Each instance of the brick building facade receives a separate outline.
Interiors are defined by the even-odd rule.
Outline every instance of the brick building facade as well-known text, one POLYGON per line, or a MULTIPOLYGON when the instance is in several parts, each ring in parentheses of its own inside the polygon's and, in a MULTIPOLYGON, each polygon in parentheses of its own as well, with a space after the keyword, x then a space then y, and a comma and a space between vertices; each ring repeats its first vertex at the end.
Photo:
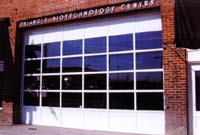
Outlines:
POLYGON ((118 14, 121 17, 134 14, 153 12, 159 12, 161 16, 162 32, 162 48, 163 80, 164 97, 163 95, 164 104, 163 108, 164 114, 164 134, 169 135, 185 135, 189 134, 188 99, 187 70, 187 64, 186 49, 176 48, 174 40, 175 36, 174 25, 174 0, 155 0, 156 4, 154 6, 150 7, 143 5, 135 10, 127 11, 122 11, 111 14, 105 14, 87 18, 77 19, 70 21, 58 22, 33 26, 25 26, 20 29, 20 23, 24 21, 45 17, 67 13, 72 13, 78 11, 84 11, 88 9, 93 9, 97 7, 103 7, 131 2, 133 1, 128 0, 74 0, 36 0, 35 1, 29 0, 23 1, 15 0, 2 0, 0 4, 0 18, 9 18, 10 23, 7 27, 9 31, 9 43, 6 43, 5 56, 5 73, 4 78, 5 82, 3 95, 2 108, 0 111, 0 125, 11 125, 15 123, 21 123, 22 112, 21 101, 22 92, 21 92, 23 76, 22 78, 23 60, 23 48, 24 32, 33 28, 39 29, 48 26, 52 27, 57 25, 77 22, 80 23, 87 21, 108 18, 113 16, 117 18, 118 14))

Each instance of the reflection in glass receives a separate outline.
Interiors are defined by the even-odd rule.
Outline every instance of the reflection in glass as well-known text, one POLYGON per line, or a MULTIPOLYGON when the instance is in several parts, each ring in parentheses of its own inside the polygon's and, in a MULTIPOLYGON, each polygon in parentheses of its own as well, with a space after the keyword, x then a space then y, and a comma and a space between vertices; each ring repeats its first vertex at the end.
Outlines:
POLYGON ((41 57, 41 45, 26 45, 25 48, 25 58, 37 58, 41 57))
POLYGON ((45 90, 59 90, 60 88, 60 76, 43 76, 42 79, 42 89, 45 90))
POLYGON ((63 58, 63 72, 82 72, 82 58, 63 58))
POLYGON ((106 71, 106 56, 94 56, 92 57, 85 57, 85 71, 106 71))
POLYGON ((133 50, 133 35, 131 34, 127 34, 125 35, 110 36, 109 39, 109 50, 110 52, 117 51, 133 50))
POLYGON ((136 81, 137 87, 137 89, 149 89, 147 90, 152 89, 163 89, 163 76, 162 72, 140 72, 136 74, 137 82, 136 81))
POLYGON ((43 56, 46 57, 56 56, 60 56, 60 42, 55 42, 51 43, 47 43, 43 45, 43 56))
POLYGON ((196 85, 196 111, 200 111, 200 71, 196 71, 195 73, 196 85))
POLYGON ((122 54, 118 55, 110 55, 109 64, 110 71, 111 70, 132 70, 133 68, 133 54, 122 54))
POLYGON ((85 75, 85 89, 88 90, 105 90, 106 88, 106 74, 95 74, 93 75, 85 75))
POLYGON ((40 73, 40 62, 41 64, 40 60, 32 60, 30 61, 25 61, 25 74, 31 74, 36 73, 40 73))
POLYGON ((106 94, 104 93, 85 93, 84 96, 84 102, 85 100, 84 107, 87 108, 106 108, 106 94))
POLYGON ((109 89, 112 90, 124 90, 131 89, 129 90, 133 89, 133 73, 112 73, 111 75, 110 73, 109 80, 110 84, 109 85, 109 89))
POLYGON ((99 38, 95 38, 85 39, 85 53, 99 53, 106 52, 106 37, 97 37, 99 38))
POLYGON ((24 89, 27 90, 39 90, 40 88, 40 76, 27 76, 25 77, 24 78, 24 89))
POLYGON ((24 92, 24 105, 29 106, 39 106, 39 98, 40 100, 39 96, 40 98, 40 93, 38 92, 24 92))
POLYGON ((60 59, 46 59, 48 60, 43 60, 43 64, 42 62, 43 66, 43 73, 55 73, 60 72, 60 59))
POLYGON ((82 40, 73 40, 69 41, 64 41, 63 44, 63 55, 69 55, 78 54, 82 54, 82 40))
POLYGON ((136 49, 151 49, 158 48, 162 48, 162 33, 161 31, 157 31, 155 32, 151 32, 137 33, 136 36, 136 49))
POLYGON ((163 93, 137 93, 137 110, 162 110, 164 109, 163 104, 163 93))
POLYGON ((42 106, 55 107, 59 107, 60 105, 59 106, 60 102, 60 93, 51 93, 43 92, 42 95, 42 106))
POLYGON ((110 93, 109 96, 109 108, 112 109, 134 109, 134 94, 132 93, 110 93))
POLYGON ((82 94, 80 93, 62 93, 62 107, 69 107, 80 108, 82 105, 82 94))
POLYGON ((158 68, 162 68, 162 52, 148 52, 146 53, 137 53, 136 56, 136 68, 139 69, 149 69, 158 68))
POLYGON ((62 89, 63 89, 66 90, 64 89, 71 90, 81 90, 82 88, 82 75, 64 75, 62 78, 62 89))

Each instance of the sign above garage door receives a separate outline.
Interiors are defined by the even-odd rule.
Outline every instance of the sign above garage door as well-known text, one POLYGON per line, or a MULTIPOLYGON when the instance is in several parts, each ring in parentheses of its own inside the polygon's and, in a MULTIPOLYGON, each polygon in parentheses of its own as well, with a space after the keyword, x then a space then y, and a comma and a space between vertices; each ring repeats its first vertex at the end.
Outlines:
POLYGON ((136 0, 138 1, 134 1, 118 4, 105 6, 82 10, 71 12, 54 15, 43 17, 25 20, 18 23, 18 27, 21 28, 22 28, 41 25, 54 23, 61 22, 69 21, 79 19, 88 18, 98 16, 100 16, 112 14, 125 12, 142 9, 157 7, 159 6, 159 1, 157 0, 136 0))

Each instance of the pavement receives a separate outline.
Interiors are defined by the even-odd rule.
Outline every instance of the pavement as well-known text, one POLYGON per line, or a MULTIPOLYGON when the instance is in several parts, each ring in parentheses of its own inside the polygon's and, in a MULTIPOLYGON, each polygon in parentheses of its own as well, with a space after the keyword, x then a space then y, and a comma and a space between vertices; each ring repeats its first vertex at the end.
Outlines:
POLYGON ((44 126, 26 125, 14 125, 12 126, 0 126, 0 135, 143 135, 141 134, 129 134, 125 133, 107 132, 100 131, 86 130, 74 129, 66 128, 52 127, 44 126))

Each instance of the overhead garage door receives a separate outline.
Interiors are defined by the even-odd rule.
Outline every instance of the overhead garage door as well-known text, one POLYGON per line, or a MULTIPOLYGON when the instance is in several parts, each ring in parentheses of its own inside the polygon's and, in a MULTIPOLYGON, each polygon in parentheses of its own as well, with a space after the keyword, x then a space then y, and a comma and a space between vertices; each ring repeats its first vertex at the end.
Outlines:
POLYGON ((26 124, 31 124, 57 126, 86 129, 126 132, 135 133, 164 134, 163 85, 162 52, 161 23, 160 13, 146 13, 131 16, 99 19, 90 21, 36 29, 25 32, 24 45, 24 67, 22 97, 22 122, 26 124))

